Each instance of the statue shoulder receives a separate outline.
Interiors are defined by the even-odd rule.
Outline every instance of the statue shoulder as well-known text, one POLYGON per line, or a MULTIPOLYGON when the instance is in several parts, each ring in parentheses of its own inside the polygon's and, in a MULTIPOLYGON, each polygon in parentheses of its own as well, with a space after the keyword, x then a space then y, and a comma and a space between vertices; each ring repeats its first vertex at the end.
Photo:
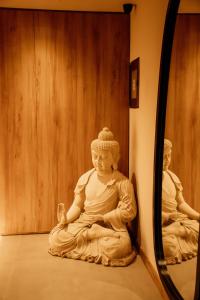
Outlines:
POLYGON ((184 190, 183 189, 181 182, 177 175, 176 175, 171 171, 169 170, 167 171, 175 185, 177 190, 180 191, 184 190))
POLYGON ((78 180, 78 183, 81 184, 86 184, 88 181, 91 175, 95 170, 94 168, 92 169, 91 169, 85 173, 80 176, 78 180))
POLYGON ((117 186, 121 189, 122 189, 126 188, 124 189, 131 188, 132 190, 132 184, 130 180, 128 179, 130 178, 128 178, 120 172, 118 171, 116 171, 116 182, 117 186))
POLYGON ((177 175, 174 175, 176 174, 169 170, 167 171, 168 173, 175 183, 181 183, 181 182, 177 175))
POLYGON ((85 173, 80 176, 76 185, 74 192, 77 193, 78 193, 83 190, 86 184, 87 184, 90 177, 93 173, 96 170, 94 169, 95 168, 91 169, 85 173))

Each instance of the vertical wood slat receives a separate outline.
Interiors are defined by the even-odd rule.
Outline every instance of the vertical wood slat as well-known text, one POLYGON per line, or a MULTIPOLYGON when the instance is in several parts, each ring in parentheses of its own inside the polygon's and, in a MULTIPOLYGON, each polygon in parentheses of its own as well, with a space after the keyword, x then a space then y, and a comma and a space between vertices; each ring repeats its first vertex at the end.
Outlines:
POLYGON ((92 167, 90 155, 90 143, 104 126, 110 126, 121 146, 121 155, 120 170, 128 176, 128 77, 129 55, 129 16, 122 14, 79 13, 44 11, 29 11, 0 9, 0 108, 1 112, 0 131, 0 232, 4 234, 16 233, 41 232, 50 230, 56 221, 56 207, 58 202, 64 202, 68 208, 73 200, 73 190, 80 175, 92 167))
POLYGON ((179 15, 177 21, 174 40, 171 64, 168 95, 167 112, 165 135, 167 137, 173 142, 173 147, 171 168, 181 180, 183 187, 184 196, 187 203, 200 212, 200 204, 199 200, 200 190, 200 153, 199 149, 200 127, 200 55, 200 14, 188 14, 186 15, 179 15))

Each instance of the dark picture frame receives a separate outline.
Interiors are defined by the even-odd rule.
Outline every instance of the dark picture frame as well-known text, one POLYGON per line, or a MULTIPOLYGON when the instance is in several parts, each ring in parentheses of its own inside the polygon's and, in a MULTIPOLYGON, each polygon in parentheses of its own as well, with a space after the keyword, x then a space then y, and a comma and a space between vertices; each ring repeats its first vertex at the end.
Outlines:
POLYGON ((139 108, 139 87, 140 69, 140 61, 139 57, 138 57, 130 63, 130 79, 129 96, 129 104, 130 108, 139 108))

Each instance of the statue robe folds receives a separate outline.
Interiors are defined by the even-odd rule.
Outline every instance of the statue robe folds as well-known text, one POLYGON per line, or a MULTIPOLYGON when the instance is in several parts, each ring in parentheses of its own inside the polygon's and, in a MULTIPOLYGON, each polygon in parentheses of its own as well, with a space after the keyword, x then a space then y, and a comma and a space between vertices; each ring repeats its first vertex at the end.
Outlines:
POLYGON ((105 186, 104 190, 95 196, 95 200, 90 194, 89 184, 90 178, 96 169, 92 169, 80 177, 74 191, 75 195, 81 193, 84 198, 84 208, 78 219, 67 225, 65 225, 63 229, 56 227, 51 231, 49 237, 50 247, 49 252, 53 255, 76 259, 79 259, 91 262, 100 263, 104 265, 119 266, 124 266, 130 264, 134 259, 136 255, 135 251, 132 248, 130 239, 126 224, 134 218, 136 214, 136 204, 134 198, 133 189, 132 185, 128 179, 118 171, 114 171, 111 179, 105 186), (89 240, 87 236, 87 231, 94 226, 97 226, 98 223, 99 228, 108 228, 119 234, 117 237, 113 236, 106 236, 89 240), (94 222, 92 217, 100 214, 104 216, 104 222, 94 222))
POLYGON ((162 213, 176 213, 176 217, 173 223, 168 224, 164 222, 163 229, 163 246, 164 250, 165 258, 168 264, 179 263, 183 260, 186 260, 193 257, 197 255, 198 243, 199 225, 198 221, 190 219, 188 216, 178 211, 177 202, 176 198, 178 193, 182 193, 183 188, 179 179, 174 173, 168 170, 163 172, 162 193, 162 213), (173 226, 176 230, 176 234, 165 234, 166 230, 169 226, 173 226))

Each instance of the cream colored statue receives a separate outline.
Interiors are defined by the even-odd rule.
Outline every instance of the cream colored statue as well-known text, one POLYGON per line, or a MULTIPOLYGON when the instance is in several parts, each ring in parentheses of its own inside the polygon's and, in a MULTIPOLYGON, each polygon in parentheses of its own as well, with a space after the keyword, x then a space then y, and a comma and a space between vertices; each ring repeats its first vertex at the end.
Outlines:
POLYGON ((180 263, 184 260, 189 259, 197 255, 198 242, 199 224, 199 213, 190 207, 185 201, 182 193, 183 189, 180 181, 178 177, 172 172, 168 168, 170 164, 171 158, 172 144, 169 140, 165 139, 164 142, 163 170, 162 189, 162 221, 163 225, 162 229, 163 237, 163 243, 164 253, 167 264, 173 264, 180 263))
POLYGON ((58 224, 51 232, 49 237, 50 247, 49 252, 53 255, 82 260, 113 266, 125 266, 131 263, 134 259, 136 254, 132 247, 126 224, 134 218, 136 214, 136 205, 134 197, 132 185, 128 179, 117 170, 119 155, 119 144, 114 139, 112 132, 107 128, 103 128, 96 139, 91 144, 91 151, 94 168, 90 170, 81 176, 78 181, 74 193, 75 193, 73 203, 66 215, 63 203, 58 205, 58 224))

